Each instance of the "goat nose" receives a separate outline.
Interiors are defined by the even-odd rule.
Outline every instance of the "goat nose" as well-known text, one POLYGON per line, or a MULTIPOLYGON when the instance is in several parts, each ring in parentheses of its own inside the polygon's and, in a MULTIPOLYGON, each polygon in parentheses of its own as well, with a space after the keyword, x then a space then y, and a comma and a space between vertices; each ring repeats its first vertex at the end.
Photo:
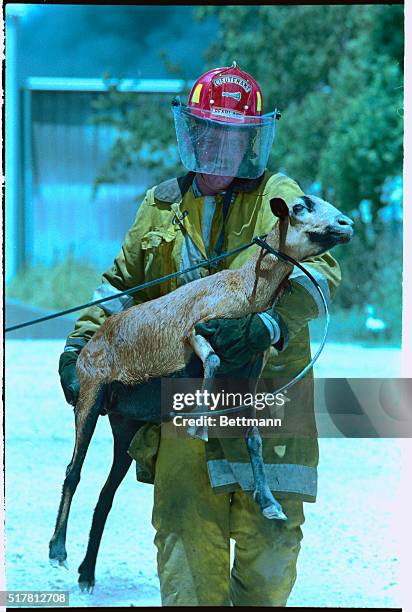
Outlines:
POLYGON ((347 226, 345 225, 353 226, 354 223, 353 220, 348 217, 344 215, 340 215, 337 219, 337 223, 340 225, 347 226))

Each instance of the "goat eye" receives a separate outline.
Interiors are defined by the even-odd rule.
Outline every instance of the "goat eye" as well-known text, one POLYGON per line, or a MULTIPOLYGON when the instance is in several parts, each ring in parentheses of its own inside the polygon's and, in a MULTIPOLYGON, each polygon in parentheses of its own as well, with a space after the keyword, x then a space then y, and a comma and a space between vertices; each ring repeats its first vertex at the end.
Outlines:
POLYGON ((299 204, 297 204, 293 206, 293 212, 294 214, 298 214, 304 210, 304 206, 299 204))

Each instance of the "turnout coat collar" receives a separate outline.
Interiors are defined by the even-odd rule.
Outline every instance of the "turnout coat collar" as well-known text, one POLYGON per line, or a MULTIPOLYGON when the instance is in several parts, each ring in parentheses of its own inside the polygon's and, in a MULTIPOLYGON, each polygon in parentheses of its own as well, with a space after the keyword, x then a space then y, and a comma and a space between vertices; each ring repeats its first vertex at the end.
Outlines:
MULTIPOLYGON (((185 194, 189 189, 191 187, 196 174, 195 172, 188 172, 187 174, 181 177, 171 179, 163 182, 155 188, 154 197, 158 201, 170 203, 181 202, 185 194)), ((255 179, 247 179, 235 178, 230 187, 231 191, 235 193, 250 193, 256 190, 268 174, 266 171, 259 177, 255 179)))

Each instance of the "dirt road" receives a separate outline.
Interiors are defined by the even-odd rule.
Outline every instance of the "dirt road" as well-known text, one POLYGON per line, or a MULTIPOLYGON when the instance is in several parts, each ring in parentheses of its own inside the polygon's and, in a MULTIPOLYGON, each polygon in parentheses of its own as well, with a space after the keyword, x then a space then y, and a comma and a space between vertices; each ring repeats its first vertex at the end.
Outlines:
MULTIPOLYGON (((48 542, 53 531, 65 468, 70 459, 73 442, 73 415, 62 395, 57 374, 57 363, 63 342, 52 340, 11 340, 6 345, 6 576, 8 589, 33 590, 69 590, 71 606, 127 606, 160 605, 155 549, 151 524, 152 486, 137 483, 132 468, 118 491, 101 546, 97 568, 97 583, 93 594, 81 594, 77 586, 77 568, 84 554, 94 506, 110 465, 112 449, 110 429, 106 418, 100 418, 83 470, 82 478, 73 502, 68 532, 68 570, 51 568, 48 561, 48 542)), ((319 494, 317 504, 305 504, 306 519, 302 549, 298 565, 298 580, 288 604, 294 606, 347 606, 394 607, 402 605, 398 594, 399 544, 396 528, 399 505, 399 478, 400 452, 397 440, 385 439, 372 440, 320 439, 319 494)), ((360 368, 370 368, 375 377, 380 366, 386 376, 396 374, 400 353, 395 349, 366 349, 353 345, 329 345, 319 368, 319 375, 336 375, 338 364, 344 376, 359 375, 360 368)))

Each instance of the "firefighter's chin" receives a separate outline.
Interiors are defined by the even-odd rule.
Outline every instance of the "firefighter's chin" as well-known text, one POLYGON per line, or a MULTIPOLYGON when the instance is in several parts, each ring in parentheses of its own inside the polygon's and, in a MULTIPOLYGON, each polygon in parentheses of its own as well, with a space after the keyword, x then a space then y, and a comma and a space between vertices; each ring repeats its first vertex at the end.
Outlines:
POLYGON ((206 174, 200 173, 198 176, 198 180, 199 186, 202 192, 207 191, 215 193, 227 189, 234 179, 234 177, 206 174))

